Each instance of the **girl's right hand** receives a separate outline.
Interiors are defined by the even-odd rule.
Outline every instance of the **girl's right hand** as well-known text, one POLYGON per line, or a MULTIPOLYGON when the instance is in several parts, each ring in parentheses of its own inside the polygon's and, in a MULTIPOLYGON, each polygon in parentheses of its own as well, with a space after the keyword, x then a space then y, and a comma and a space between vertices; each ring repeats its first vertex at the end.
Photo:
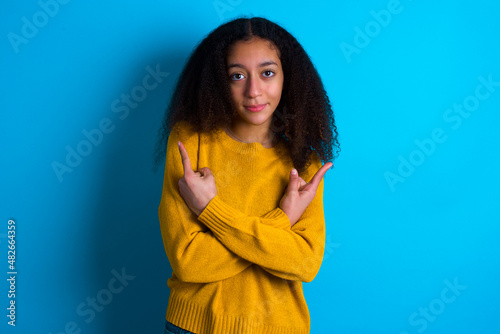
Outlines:
POLYGON ((300 218, 305 210, 315 197, 317 189, 321 180, 326 172, 334 163, 328 162, 319 169, 309 183, 307 183, 300 177, 295 169, 291 170, 289 184, 284 195, 281 200, 279 206, 288 217, 292 227, 300 218))
POLYGON ((198 216, 199 216, 211 200, 211 199, 217 195, 217 190, 214 176, 208 167, 204 167, 195 172, 191 168, 191 162, 187 151, 182 143, 178 142, 179 149, 182 161, 184 173, 183 177, 178 182, 180 194, 190 209, 198 216))

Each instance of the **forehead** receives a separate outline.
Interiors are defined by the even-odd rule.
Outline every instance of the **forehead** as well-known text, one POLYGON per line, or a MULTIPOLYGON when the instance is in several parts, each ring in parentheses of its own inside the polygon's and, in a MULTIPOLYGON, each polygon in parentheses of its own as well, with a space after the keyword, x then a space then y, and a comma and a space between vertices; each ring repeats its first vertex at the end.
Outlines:
POLYGON ((275 47, 273 43, 267 40, 259 38, 253 38, 247 41, 236 41, 229 49, 226 59, 227 65, 237 62, 246 66, 250 66, 258 64, 265 60, 271 60, 280 65, 280 61, 277 48, 275 47))

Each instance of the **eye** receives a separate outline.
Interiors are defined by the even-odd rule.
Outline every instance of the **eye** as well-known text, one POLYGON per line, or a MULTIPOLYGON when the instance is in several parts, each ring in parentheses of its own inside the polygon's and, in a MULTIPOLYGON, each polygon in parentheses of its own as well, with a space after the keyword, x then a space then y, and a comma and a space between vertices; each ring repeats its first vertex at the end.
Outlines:
POLYGON ((275 72, 270 70, 267 70, 263 72, 264 77, 271 77, 275 75, 275 72))
POLYGON ((245 76, 240 73, 235 73, 231 75, 230 74, 230 79, 234 81, 238 81, 243 79, 244 77, 245 76))

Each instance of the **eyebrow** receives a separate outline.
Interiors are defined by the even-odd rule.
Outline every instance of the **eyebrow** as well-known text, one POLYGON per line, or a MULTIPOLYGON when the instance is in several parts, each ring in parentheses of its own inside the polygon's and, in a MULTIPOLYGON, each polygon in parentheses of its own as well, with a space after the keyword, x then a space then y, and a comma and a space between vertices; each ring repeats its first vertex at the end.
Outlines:
MULTIPOLYGON (((261 63, 257 66, 262 67, 273 65, 279 66, 278 65, 276 62, 272 61, 268 60, 270 61, 265 61, 261 63)), ((246 67, 241 64, 237 63, 232 63, 234 64, 230 64, 227 68, 228 69, 235 67, 241 68, 245 68, 246 67)))

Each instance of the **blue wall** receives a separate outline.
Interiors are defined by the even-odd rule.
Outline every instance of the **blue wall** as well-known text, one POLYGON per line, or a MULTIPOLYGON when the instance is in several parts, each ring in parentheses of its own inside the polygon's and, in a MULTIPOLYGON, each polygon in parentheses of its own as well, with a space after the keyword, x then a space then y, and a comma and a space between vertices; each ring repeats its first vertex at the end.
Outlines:
POLYGON ((262 15, 283 25, 302 42, 322 76, 336 113, 342 148, 341 155, 325 180, 327 244, 323 266, 315 280, 304 286, 312 317, 312 333, 410 333, 499 334, 500 200, 499 156, 500 92, 500 5, 492 1, 470 1, 390 0, 305 2, 301 1, 226 0, 214 1, 38 1, 5 1, 0 15, 1 51, 0 148, 1 152, 0 239, 2 278, 0 285, 1 333, 162 333, 168 296, 166 281, 172 273, 163 249, 157 215, 163 175, 152 171, 152 155, 158 126, 180 69, 195 44, 222 22, 241 15, 262 15), (16 223, 15 299, 16 329, 8 325, 9 288, 7 255, 9 218, 16 223))

